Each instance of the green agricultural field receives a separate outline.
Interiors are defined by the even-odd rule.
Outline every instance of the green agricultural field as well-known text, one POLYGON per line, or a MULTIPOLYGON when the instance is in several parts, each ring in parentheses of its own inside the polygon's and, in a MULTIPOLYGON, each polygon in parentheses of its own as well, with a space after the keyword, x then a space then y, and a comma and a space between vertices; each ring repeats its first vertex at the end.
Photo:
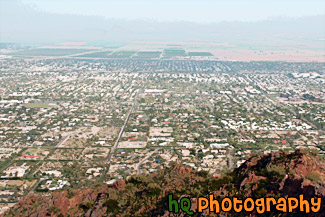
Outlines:
POLYGON ((113 52, 111 51, 103 51, 101 52, 96 52, 82 55, 76 56, 78 57, 82 57, 97 58, 108 58, 108 56, 113 52))
POLYGON ((165 49, 163 55, 164 58, 167 58, 187 56, 187 55, 184 49, 165 49))
POLYGON ((213 56, 213 54, 209 52, 188 52, 188 55, 191 56, 213 56))
POLYGON ((133 57, 133 58, 138 59, 147 59, 156 58, 160 58, 160 56, 162 52, 158 51, 142 51, 144 52, 139 52, 134 56, 133 57))
POLYGON ((75 54, 91 51, 93 51, 94 50, 86 49, 44 49, 46 48, 42 49, 40 48, 38 49, 30 49, 14 53, 12 53, 12 55, 17 56, 63 56, 75 54))

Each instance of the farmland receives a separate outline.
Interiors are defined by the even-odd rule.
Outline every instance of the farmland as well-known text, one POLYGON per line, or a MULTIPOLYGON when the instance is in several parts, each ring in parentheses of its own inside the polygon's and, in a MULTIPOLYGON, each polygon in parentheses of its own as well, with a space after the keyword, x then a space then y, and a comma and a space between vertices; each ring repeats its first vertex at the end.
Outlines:
POLYGON ((159 51, 142 51, 144 52, 139 52, 134 56, 133 57, 133 58, 138 59, 147 59, 156 58, 160 58, 161 52, 159 51))

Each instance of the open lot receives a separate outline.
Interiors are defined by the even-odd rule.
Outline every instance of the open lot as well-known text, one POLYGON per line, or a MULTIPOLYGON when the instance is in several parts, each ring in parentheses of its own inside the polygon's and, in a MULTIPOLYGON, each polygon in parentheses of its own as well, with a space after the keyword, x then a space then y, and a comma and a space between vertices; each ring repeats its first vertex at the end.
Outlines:
POLYGON ((104 160, 107 156, 110 151, 110 148, 98 147, 92 147, 90 148, 86 148, 82 153, 82 154, 81 158, 87 160, 104 160))
POLYGON ((22 105, 27 108, 52 108, 56 106, 54 105, 42 103, 30 103, 22 105))
POLYGON ((53 153, 49 158, 51 160, 75 160, 79 159, 79 157, 83 149, 69 149, 66 148, 62 149, 56 149, 53 153))
POLYGON ((74 135, 72 136, 64 143, 59 147, 64 148, 62 147, 67 148, 81 148, 86 147, 87 143, 87 139, 86 138, 82 138, 82 136, 80 139, 78 135, 74 135))
POLYGON ((173 128, 171 127, 150 127, 149 134, 150 137, 167 137, 171 136, 172 132, 173 132, 173 128))

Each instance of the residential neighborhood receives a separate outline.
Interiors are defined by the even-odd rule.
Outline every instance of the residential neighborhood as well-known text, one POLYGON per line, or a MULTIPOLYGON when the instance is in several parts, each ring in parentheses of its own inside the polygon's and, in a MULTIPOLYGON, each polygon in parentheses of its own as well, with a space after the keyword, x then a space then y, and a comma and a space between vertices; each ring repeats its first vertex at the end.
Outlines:
POLYGON ((317 63, 277 63, 243 62, 226 62, 211 60, 140 60, 118 59, 107 60, 97 59, 87 60, 75 58, 49 59, 14 59, 0 60, 0 183, 1 187, 0 202, 9 207, 30 193, 45 194, 62 189, 76 189, 94 182, 112 184, 119 180, 126 180, 132 175, 153 173, 167 167, 173 162, 181 163, 199 171, 205 171, 218 178, 222 172, 238 167, 250 157, 282 150, 292 152, 299 148, 308 148, 323 156, 325 152, 325 93, 324 85, 325 81, 323 64, 317 63))

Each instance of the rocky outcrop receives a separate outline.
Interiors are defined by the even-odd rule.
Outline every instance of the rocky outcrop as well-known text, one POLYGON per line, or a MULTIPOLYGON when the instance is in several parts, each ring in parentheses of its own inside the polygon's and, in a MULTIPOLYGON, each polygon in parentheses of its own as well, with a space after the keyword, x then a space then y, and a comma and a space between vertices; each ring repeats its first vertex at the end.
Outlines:
MULTIPOLYGON (((50 216, 126 216, 170 216, 167 206, 168 194, 172 193, 176 199, 185 196, 192 198, 192 207, 195 211, 198 196, 206 196, 213 193, 216 198, 231 197, 235 196, 239 198, 250 197, 254 198, 267 197, 297 197, 302 193, 305 199, 316 197, 322 197, 322 207, 319 213, 299 214, 303 216, 325 216, 325 163, 324 159, 299 150, 291 154, 279 152, 257 157, 252 157, 232 172, 225 174, 218 178, 211 176, 204 172, 199 172, 178 164, 170 165, 171 168, 148 175, 133 176, 129 180, 116 182, 110 187, 106 185, 85 188, 81 190, 65 190, 46 196, 31 195, 21 201, 5 214, 5 216, 33 216, 37 217, 50 216)), ((286 216, 286 214, 274 211, 267 216, 286 216)), ((258 216, 258 213, 251 212, 249 216, 258 216)), ((238 216, 237 212, 228 214, 238 216)), ((213 212, 204 214, 213 216, 213 212)), ((179 216, 186 216, 182 212, 179 216)))

